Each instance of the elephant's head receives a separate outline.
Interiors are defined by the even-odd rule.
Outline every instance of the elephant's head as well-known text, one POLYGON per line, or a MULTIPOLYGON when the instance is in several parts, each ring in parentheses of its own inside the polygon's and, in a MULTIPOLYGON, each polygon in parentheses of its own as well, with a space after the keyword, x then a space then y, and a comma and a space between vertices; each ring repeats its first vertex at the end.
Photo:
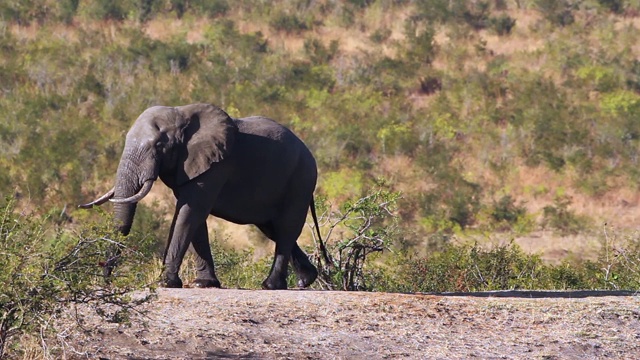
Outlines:
POLYGON ((172 107, 155 106, 144 111, 135 122, 127 134, 123 152, 117 171, 115 185, 109 192, 92 202, 79 206, 85 208, 104 203, 109 200, 115 203, 115 213, 121 232, 126 235, 130 230, 137 203, 149 193, 153 183, 161 174, 172 182, 171 186, 178 186, 196 177, 209 169, 212 163, 220 161, 226 157, 232 149, 237 128, 234 122, 223 110, 208 104, 193 104, 188 106, 172 107))

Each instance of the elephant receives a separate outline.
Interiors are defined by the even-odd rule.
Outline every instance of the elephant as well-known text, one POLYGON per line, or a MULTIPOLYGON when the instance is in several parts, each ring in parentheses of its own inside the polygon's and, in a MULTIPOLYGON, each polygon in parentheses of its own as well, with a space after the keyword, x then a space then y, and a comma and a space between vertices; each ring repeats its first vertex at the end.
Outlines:
POLYGON ((267 237, 275 242, 275 254, 269 275, 262 283, 263 289, 287 289, 287 270, 290 259, 298 280, 298 286, 304 288, 309 286, 317 279, 318 271, 297 243, 310 209, 317 230, 318 225, 313 196, 317 180, 317 165, 311 151, 293 132, 271 119, 261 116, 233 118, 220 108, 210 104, 199 103, 176 107, 154 106, 146 109, 137 119, 127 133, 123 152, 117 169, 114 187, 96 200, 79 206, 86 209, 110 201, 114 203, 114 215, 118 229, 125 236, 130 231, 138 202, 148 194, 158 177, 172 190, 176 201, 175 210, 164 254, 164 269, 160 286, 175 288, 184 286, 178 272, 190 244, 196 256, 196 278, 192 286, 204 288, 222 287, 216 275, 208 237, 207 218, 211 215, 238 224, 253 224, 267 237))

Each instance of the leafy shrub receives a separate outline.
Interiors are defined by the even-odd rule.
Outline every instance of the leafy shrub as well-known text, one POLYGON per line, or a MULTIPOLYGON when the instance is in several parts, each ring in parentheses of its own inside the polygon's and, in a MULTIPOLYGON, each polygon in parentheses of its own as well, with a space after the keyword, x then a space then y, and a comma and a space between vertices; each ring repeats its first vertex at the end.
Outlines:
POLYGON ((526 207, 522 204, 516 204, 514 199, 509 195, 503 195, 498 201, 494 201, 492 209, 491 214, 493 221, 499 224, 506 224, 509 226, 516 224, 520 219, 526 215, 526 207))
POLYGON ((407 48, 405 52, 406 60, 411 63, 420 64, 431 64, 436 55, 437 49, 434 39, 435 33, 435 29, 427 23, 410 18, 405 21, 404 33, 406 37, 407 48))
POLYGON ((189 4, 197 14, 202 14, 212 18, 225 15, 229 10, 230 6, 227 0, 198 0, 192 1, 189 4))
POLYGON ((569 207, 572 201, 571 197, 566 195, 559 195, 554 200, 554 205, 545 206, 543 209, 543 220, 542 225, 556 230, 565 235, 572 234, 576 234, 583 230, 586 225, 586 220, 577 215, 569 209, 569 207))
POLYGON ((303 47, 305 53, 314 64, 321 64, 326 63, 330 61, 335 57, 339 50, 339 42, 336 40, 332 40, 327 48, 320 40, 313 38, 305 39, 303 47))
POLYGON ((489 21, 491 27, 499 36, 509 35, 516 24, 516 20, 512 18, 508 15, 503 15, 496 17, 491 17, 489 21))
POLYGON ((109 321, 122 322, 127 320, 129 311, 136 309, 139 304, 150 300, 149 296, 136 299, 131 298, 131 291, 147 287, 147 266, 149 259, 149 241, 139 236, 132 236, 124 239, 114 233, 112 224, 102 225, 89 225, 73 233, 49 226, 47 218, 18 214, 14 199, 1 202, 0 211, 0 284, 0 359, 7 353, 17 355, 24 351, 17 339, 21 334, 42 336, 43 352, 54 351, 45 342, 53 334, 56 324, 53 320, 71 304, 93 304, 97 313, 109 321), (102 267, 113 248, 118 248, 120 266, 116 268, 109 283, 104 282, 102 267))
POLYGON ((452 2, 448 0, 432 0, 430 1, 421 1, 416 3, 417 11, 417 16, 426 20, 432 23, 435 22, 439 22, 443 23, 452 22, 458 20, 466 9, 467 1, 458 1, 452 2))
POLYGON ((597 274, 596 281, 592 281, 594 287, 605 289, 612 289, 616 290, 621 289, 635 290, 640 289, 640 238, 638 233, 628 234, 621 234, 605 224, 602 236, 602 248, 598 257, 598 261, 592 267, 597 274))
POLYGON ((358 199, 347 201, 338 209, 333 209, 327 204, 323 202, 317 202, 318 208, 325 212, 318 221, 328 228, 321 239, 314 235, 315 251, 314 260, 319 271, 318 284, 322 289, 361 290, 371 289, 371 285, 366 283, 369 261, 374 253, 380 253, 389 248, 397 235, 395 217, 392 211, 401 194, 383 190, 379 190, 358 199), (332 239, 334 234, 341 237, 336 240, 332 239))
POLYGON ((411 292, 453 292, 480 291, 521 288, 526 289, 540 288, 540 276, 546 269, 542 261, 538 256, 525 254, 516 244, 510 244, 496 246, 488 250, 483 249, 476 244, 472 245, 446 245, 443 250, 434 253, 428 257, 412 260, 407 263, 400 276, 404 278, 402 282, 411 292))
POLYGON ((187 8, 188 0, 170 0, 171 8, 176 14, 177 18, 182 18, 187 10, 187 8))
POLYGON ((624 4, 623 0, 598 0, 598 3, 612 12, 618 14, 622 13, 624 10, 624 4))
POLYGON ((476 30, 480 30, 485 28, 489 26, 490 21, 489 17, 490 9, 490 5, 488 1, 478 1, 468 5, 462 12, 462 17, 467 24, 476 30))
POLYGON ((593 288, 589 282, 585 272, 580 271, 581 266, 592 269, 590 268, 591 263, 587 262, 586 264, 573 263, 569 261, 563 261, 560 265, 549 267, 548 277, 554 289, 591 289, 593 288))
POLYGON ((365 8, 369 6, 376 1, 374 0, 347 0, 347 3, 349 3, 361 8, 365 8))
POLYGON ((272 28, 277 31, 282 31, 288 33, 299 33, 311 29, 311 25, 306 21, 295 14, 290 14, 283 11, 277 13, 269 23, 272 28))
POLYGON ((626 80, 626 84, 628 88, 637 92, 640 92, 640 60, 634 59, 626 72, 625 78, 626 80))
POLYGON ((127 17, 127 13, 122 0, 94 0, 89 3, 89 14, 93 17, 102 20, 123 20, 127 17))
POLYGON ((170 72, 176 74, 187 69, 192 61, 192 56, 195 51, 195 46, 189 44, 181 39, 176 39, 166 42, 151 39, 142 34, 138 34, 138 36, 134 36, 127 50, 134 56, 147 60, 150 65, 152 70, 156 72, 170 72))
POLYGON ((466 180, 452 169, 446 168, 440 168, 436 178, 436 183, 434 188, 426 193, 422 194, 422 214, 425 218, 424 224, 428 232, 435 232, 439 231, 452 232, 460 231, 475 223, 476 217, 482 206, 480 201, 482 189, 479 184, 466 180))
POLYGON ((76 14, 79 4, 80 0, 62 0, 58 2, 59 8, 60 18, 64 23, 69 24, 72 22, 73 18, 76 14))
POLYGON ((591 66, 587 65, 578 69, 576 72, 576 76, 583 81, 591 88, 600 92, 609 92, 615 89, 619 88, 619 81, 615 72, 615 70, 609 67, 599 66, 591 66))
POLYGON ((387 28, 380 28, 376 30, 370 35, 369 39, 374 42, 380 44, 384 43, 386 41, 390 38, 392 34, 392 30, 387 28))
POLYGON ((51 14, 50 7, 46 0, 24 0, 22 1, 4 1, 0 3, 0 19, 12 20, 22 25, 28 25, 35 21, 40 24, 44 23, 51 14))
POLYGON ((457 245, 449 244, 425 257, 415 259, 405 254, 388 260, 388 267, 374 274, 386 290, 417 292, 462 292, 519 289, 578 290, 609 290, 616 289, 637 290, 640 286, 638 279, 640 272, 640 242, 637 237, 629 237, 627 241, 614 246, 604 247, 597 261, 565 261, 557 265, 545 264, 538 255, 525 253, 514 243, 499 245, 486 249, 474 244, 457 245))
POLYGON ((546 19, 551 23, 555 25, 566 26, 573 24, 575 20, 573 12, 573 4, 566 0, 535 0, 535 4, 537 8, 546 19))

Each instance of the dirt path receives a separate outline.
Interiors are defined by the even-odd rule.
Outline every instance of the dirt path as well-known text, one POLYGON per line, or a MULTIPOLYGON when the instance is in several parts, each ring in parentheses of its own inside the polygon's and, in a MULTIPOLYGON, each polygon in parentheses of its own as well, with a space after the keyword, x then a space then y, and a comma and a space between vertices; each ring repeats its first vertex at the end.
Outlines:
POLYGON ((423 359, 588 359, 592 358, 637 359, 640 354, 640 296, 616 296, 575 298, 559 297, 531 298, 421 295, 374 293, 307 291, 265 291, 218 289, 159 289, 157 300, 148 305, 150 312, 145 326, 137 322, 129 327, 111 324, 101 325, 100 332, 86 338, 73 340, 76 350, 87 352, 90 358, 113 359, 394 359, 400 358, 423 359))

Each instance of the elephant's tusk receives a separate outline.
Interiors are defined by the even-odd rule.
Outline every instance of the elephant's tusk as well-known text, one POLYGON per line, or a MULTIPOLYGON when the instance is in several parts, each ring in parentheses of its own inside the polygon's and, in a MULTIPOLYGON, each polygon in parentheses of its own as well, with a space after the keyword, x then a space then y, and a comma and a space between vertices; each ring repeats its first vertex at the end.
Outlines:
POLYGON ((154 180, 147 180, 139 192, 131 197, 118 199, 114 198, 108 199, 112 202, 117 203, 136 203, 146 196, 150 191, 152 187, 154 180))
POLYGON ((78 205, 79 208, 87 209, 90 208, 95 205, 101 205, 113 197, 114 193, 115 187, 97 199, 89 203, 78 205))

